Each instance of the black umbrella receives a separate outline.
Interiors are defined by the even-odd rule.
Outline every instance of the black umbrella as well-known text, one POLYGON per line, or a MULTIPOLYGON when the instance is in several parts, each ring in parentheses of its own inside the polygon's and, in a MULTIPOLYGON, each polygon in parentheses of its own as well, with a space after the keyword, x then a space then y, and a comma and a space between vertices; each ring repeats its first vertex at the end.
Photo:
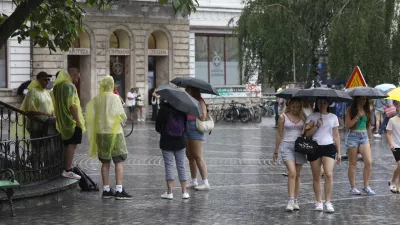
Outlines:
POLYGON ((275 94, 276 97, 281 98, 289 99, 290 98, 300 90, 301 89, 295 88, 286 88, 288 89, 284 89, 275 94))
POLYGON ((161 97, 162 98, 172 105, 174 108, 178 110, 192 115, 198 117, 201 115, 201 107, 199 101, 198 101, 189 95, 186 91, 179 89, 167 84, 164 84, 159 87, 156 91, 161 97))
POLYGON ((346 91, 349 95, 353 97, 364 96, 368 98, 375 99, 383 98, 387 98, 388 96, 389 95, 385 92, 379 89, 370 87, 356 87, 352 88, 346 89, 346 91))
POLYGON ((208 83, 202 80, 196 78, 190 77, 179 77, 174 79, 170 82, 172 83, 180 87, 181 87, 185 88, 189 86, 197 88, 199 88, 201 93, 205 93, 219 96, 219 94, 217 90, 208 83))
POLYGON ((352 97, 347 94, 349 93, 328 88, 316 88, 312 89, 304 89, 300 90, 294 95, 291 97, 298 98, 309 101, 315 101, 319 98, 326 98, 328 101, 333 102, 349 102, 353 101, 352 97))

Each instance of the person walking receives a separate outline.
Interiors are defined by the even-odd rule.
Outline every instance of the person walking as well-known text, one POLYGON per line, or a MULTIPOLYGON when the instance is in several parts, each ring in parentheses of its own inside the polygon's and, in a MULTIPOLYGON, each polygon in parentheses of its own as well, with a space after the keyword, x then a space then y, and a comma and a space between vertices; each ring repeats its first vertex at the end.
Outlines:
POLYGON ((276 139, 276 144, 275 151, 273 155, 273 160, 276 162, 278 158, 279 150, 280 148, 281 155, 284 162, 288 171, 288 189, 289 199, 288 204, 286 208, 287 211, 300 210, 297 199, 298 199, 300 188, 300 175, 301 169, 303 164, 307 163, 306 156, 303 154, 297 153, 294 151, 295 143, 296 139, 302 135, 303 126, 306 119, 302 106, 302 102, 298 99, 292 99, 288 101, 288 106, 283 114, 282 113, 278 121, 278 133, 276 139))
POLYGON ((130 199, 134 198, 123 189, 123 172, 124 162, 127 158, 128 153, 121 123, 123 123, 127 118, 120 100, 120 97, 113 93, 114 85, 114 79, 108 75, 100 80, 100 93, 87 104, 86 108, 87 130, 88 130, 87 134, 90 147, 89 156, 97 156, 99 160, 102 164, 101 169, 101 174, 104 187, 102 198, 114 198, 118 200, 130 199), (114 162, 115 166, 116 188, 115 192, 110 186, 109 179, 109 175, 111 160, 114 162))
MULTIPOLYGON (((189 188, 193 188, 200 191, 203 190, 210 190, 210 185, 208 181, 208 175, 206 165, 203 159, 203 149, 204 133, 198 132, 196 125, 196 117, 192 115, 187 115, 186 130, 187 141, 187 145, 186 154, 189 161, 190 170, 192 179, 188 185, 189 188), (203 181, 203 185, 198 185, 197 176, 197 169, 199 169, 203 181)), ((200 102, 202 113, 199 119, 203 121, 207 119, 207 110, 204 99, 202 99, 200 91, 198 88, 190 87, 190 86, 186 88, 187 93, 200 102)))
POLYGON ((134 117, 136 101, 136 93, 134 88, 130 88, 132 89, 127 93, 127 97, 126 104, 129 110, 130 116, 130 118, 132 122, 134 121, 134 117))
POLYGON ((173 200, 173 194, 172 192, 174 180, 174 156, 175 159, 178 175, 182 190, 182 198, 187 199, 190 197, 186 189, 186 181, 187 181, 185 165, 185 155, 186 141, 184 136, 186 120, 186 114, 172 107, 168 102, 164 101, 161 105, 161 107, 156 119, 156 123, 155 128, 157 132, 161 134, 159 144, 162 151, 165 169, 165 175, 168 191, 161 195, 161 198, 173 200))
POLYGON ((324 185, 325 199, 325 204, 326 212, 330 213, 334 213, 334 208, 331 202, 333 183, 333 169, 335 162, 335 157, 338 164, 341 160, 340 147, 340 140, 338 127, 339 125, 337 116, 327 111, 329 104, 328 100, 324 98, 319 98, 317 101, 319 111, 312 114, 307 118, 305 129, 305 136, 312 136, 312 139, 317 142, 318 145, 313 155, 307 155, 307 159, 310 163, 313 177, 313 188, 316 200, 315 209, 317 211, 324 211, 324 206, 322 202, 321 185, 321 164, 325 172, 325 181, 324 185))
POLYGON ((377 134, 374 134, 374 137, 379 138, 381 138, 381 136, 386 129, 387 124, 389 120, 392 117, 388 117, 385 112, 385 108, 388 108, 392 106, 394 101, 390 100, 379 99, 378 101, 383 105, 382 121, 381 123, 377 134))
MULTIPOLYGON (((285 105, 285 100, 283 98, 279 98, 277 97, 274 105, 275 117, 275 128, 278 128, 278 120, 280 116, 284 109, 285 105)), ((281 91, 286 88, 286 85, 284 84, 282 84, 281 89, 280 87, 277 91, 277 93, 281 91)))
POLYGON ((156 121, 157 116, 159 108, 160 108, 160 96, 154 91, 152 94, 151 102, 152 106, 152 121, 156 121))
POLYGON ((79 69, 75 68, 69 68, 68 73, 62 69, 56 74, 57 78, 54 83, 53 92, 55 113, 58 131, 61 133, 61 138, 66 149, 65 152, 65 167, 62 176, 73 179, 80 179, 80 176, 72 172, 72 164, 77 144, 81 144, 82 140, 82 135, 85 130, 85 122, 83 116, 79 98, 78 95, 77 90, 73 82, 75 83, 79 81, 80 75, 79 69))
POLYGON ((361 195, 361 192, 356 188, 355 181, 355 171, 357 166, 358 154, 361 154, 364 162, 364 170, 363 174, 364 182, 364 186, 362 190, 366 193, 370 195, 374 195, 376 194, 369 186, 372 168, 372 159, 371 152, 372 138, 372 134, 369 103, 366 97, 355 97, 353 102, 348 109, 345 116, 345 122, 346 128, 351 129, 347 137, 346 145, 348 157, 349 164, 348 171, 348 176, 351 188, 350 193, 354 195, 361 195))
POLYGON ((380 138, 381 136, 379 133, 380 127, 382 123, 384 114, 384 106, 383 104, 385 100, 381 99, 375 99, 373 104, 374 104, 375 122, 375 130, 374 137, 380 138))
POLYGON ((138 120, 136 121, 145 121, 145 118, 143 116, 143 108, 144 104, 143 99, 144 99, 141 93, 140 94, 138 87, 136 90, 136 107, 138 120))
MULTIPOLYGON (((393 193, 400 193, 400 114, 396 115, 398 116, 393 117, 390 119, 386 128, 386 133, 388 141, 389 146, 392 152, 394 157, 397 164, 397 166, 393 173, 392 179, 389 183, 390 191, 393 193)), ((397 111, 400 112, 400 104, 397 104, 397 111)))

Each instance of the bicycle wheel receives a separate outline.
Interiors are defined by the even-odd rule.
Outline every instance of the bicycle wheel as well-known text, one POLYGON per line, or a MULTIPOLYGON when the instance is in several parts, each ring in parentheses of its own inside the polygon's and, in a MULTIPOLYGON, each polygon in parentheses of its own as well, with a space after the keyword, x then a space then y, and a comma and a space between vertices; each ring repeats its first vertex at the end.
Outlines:
POLYGON ((225 116, 226 121, 231 122, 236 122, 237 120, 237 113, 236 109, 228 109, 230 110, 226 111, 225 116))
POLYGON ((254 112, 253 120, 257 123, 261 123, 262 119, 262 117, 260 113, 261 112, 255 111, 257 112, 254 112))
POLYGON ((267 115, 267 111, 264 107, 260 107, 261 111, 261 115, 264 117, 268 116, 267 115))
POLYGON ((222 119, 223 117, 224 119, 224 111, 222 110, 220 111, 219 111, 215 118, 215 122, 217 123, 221 121, 222 119))
POLYGON ((133 133, 134 125, 133 121, 129 120, 127 120, 121 124, 123 129, 124 136, 127 137, 131 135, 133 133))
POLYGON ((269 117, 273 117, 275 114, 275 112, 273 108, 269 108, 268 111, 267 116, 269 117))
POLYGON ((249 109, 241 109, 240 112, 239 116, 240 120, 242 123, 246 123, 250 121, 251 119, 251 114, 249 109))

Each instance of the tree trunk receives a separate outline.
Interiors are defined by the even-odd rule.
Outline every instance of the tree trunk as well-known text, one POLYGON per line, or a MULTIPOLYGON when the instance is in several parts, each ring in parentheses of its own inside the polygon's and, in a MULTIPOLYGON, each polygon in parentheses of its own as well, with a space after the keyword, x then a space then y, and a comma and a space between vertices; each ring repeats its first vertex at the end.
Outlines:
POLYGON ((4 23, 0 25, 0 48, 4 46, 6 43, 8 38, 17 30, 23 25, 26 20, 31 14, 34 9, 41 4, 45 0, 27 0, 19 4, 15 10, 4 23))

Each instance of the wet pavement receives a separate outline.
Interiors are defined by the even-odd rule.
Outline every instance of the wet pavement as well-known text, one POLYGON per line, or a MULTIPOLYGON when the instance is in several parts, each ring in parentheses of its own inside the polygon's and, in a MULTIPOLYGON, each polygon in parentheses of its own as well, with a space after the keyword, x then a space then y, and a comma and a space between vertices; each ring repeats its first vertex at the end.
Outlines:
MULTIPOLYGON (((333 202, 335 209, 335 214, 314 211, 311 170, 308 164, 304 166, 302 171, 300 199, 300 211, 289 213, 285 211, 287 200, 287 178, 281 175, 286 170, 282 162, 274 163, 272 157, 275 141, 276 129, 272 127, 273 123, 272 119, 266 119, 260 124, 218 124, 211 135, 207 135, 204 147, 204 154, 208 169, 210 182, 212 190, 208 192, 189 191, 191 198, 187 200, 182 200, 178 182, 176 180, 173 200, 160 199, 160 195, 166 191, 163 162, 161 152, 158 147, 158 136, 151 122, 137 124, 133 133, 127 140, 129 153, 125 166, 124 189, 134 196, 134 200, 118 201, 112 199, 104 200, 100 198, 100 193, 77 193, 75 197, 61 203, 16 210, 17 217, 12 219, 8 217, 8 212, 3 212, 0 216, 0 224, 325 224, 400 224, 400 194, 393 194, 389 191, 388 184, 395 166, 393 157, 384 140, 374 140, 373 153, 374 160, 371 187, 377 192, 377 196, 350 196, 347 175, 347 161, 343 162, 334 168, 334 179, 333 202)), ((97 159, 87 157, 87 141, 79 147, 74 162, 79 165, 101 186, 100 165, 97 159)), ((360 160, 356 174, 358 187, 362 186, 362 162, 360 160)), ((342 147, 344 144, 345 133, 341 131, 342 147)), ((115 177, 111 175, 112 186, 114 187, 115 177)))

